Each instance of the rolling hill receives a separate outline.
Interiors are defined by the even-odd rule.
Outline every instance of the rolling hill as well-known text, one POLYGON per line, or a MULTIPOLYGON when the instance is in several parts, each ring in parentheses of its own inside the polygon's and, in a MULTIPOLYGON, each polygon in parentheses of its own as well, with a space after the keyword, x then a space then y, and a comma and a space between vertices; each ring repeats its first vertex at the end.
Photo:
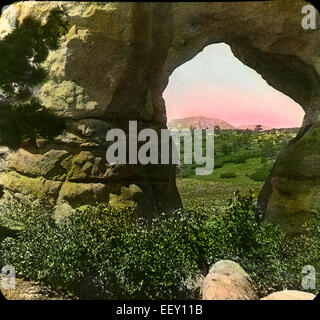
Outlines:
MULTIPOLYGON (((245 130, 247 129, 254 130, 256 126, 255 124, 250 124, 234 126, 223 120, 219 119, 210 118, 201 116, 194 117, 190 117, 178 119, 173 119, 168 122, 168 129, 177 129, 179 130, 184 129, 188 129, 191 127, 198 129, 212 129, 218 125, 220 129, 229 130, 245 130)), ((272 128, 265 125, 260 125, 263 131, 267 130, 271 130, 272 128)))
POLYGON ((172 119, 168 124, 168 128, 171 129, 179 129, 177 130, 185 129, 189 129, 191 126, 197 129, 212 129, 216 126, 218 125, 221 129, 235 129, 237 128, 224 121, 220 119, 215 119, 199 116, 195 117, 189 117, 181 119, 172 119))

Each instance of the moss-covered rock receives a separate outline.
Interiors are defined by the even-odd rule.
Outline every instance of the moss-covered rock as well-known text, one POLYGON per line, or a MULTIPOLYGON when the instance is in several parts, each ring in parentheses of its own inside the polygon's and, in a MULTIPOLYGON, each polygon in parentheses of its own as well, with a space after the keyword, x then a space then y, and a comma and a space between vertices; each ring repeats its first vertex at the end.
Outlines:
POLYGON ((71 117, 85 117, 88 111, 94 110, 97 106, 97 102, 93 101, 90 101, 88 95, 85 94, 83 87, 77 85, 71 81, 63 81, 59 83, 53 81, 49 81, 44 84, 40 91, 38 95, 42 103, 47 107, 56 111, 59 115, 67 118, 71 117))
POLYGON ((48 180, 42 177, 35 177, 37 178, 28 177, 13 171, 3 173, 2 178, 2 182, 5 188, 12 193, 16 193, 21 194, 26 196, 30 196, 36 199, 43 199, 50 198, 57 199, 58 197, 62 182, 50 180, 48 180))
POLYGON ((78 207, 87 204, 93 204, 97 202, 103 202, 108 203, 109 199, 108 189, 106 185, 101 183, 76 183, 67 181, 63 183, 60 192, 58 201, 62 202, 64 201, 68 203, 73 207, 78 207))
POLYGON ((301 227, 311 215, 313 210, 320 210, 320 148, 317 142, 320 142, 320 124, 316 123, 301 131, 298 135, 280 155, 277 160, 270 176, 267 180, 259 197, 259 203, 261 210, 264 214, 266 219, 280 225, 283 230, 289 233, 293 233, 301 231, 301 227))
POLYGON ((68 175, 67 175, 69 179, 84 179, 90 176, 93 167, 94 159, 95 159, 93 154, 87 151, 83 151, 73 157, 72 158, 70 162, 70 166, 68 169, 68 175))
POLYGON ((66 169, 62 166, 66 160, 70 155, 67 151, 63 150, 50 150, 44 154, 37 154, 31 153, 23 149, 20 149, 16 152, 11 154, 8 158, 6 164, 6 171, 15 171, 20 172, 29 177, 43 177, 47 179, 54 180, 64 180, 66 173, 66 169))
POLYGON ((134 208, 136 208, 140 198, 143 196, 143 192, 139 186, 132 184, 128 187, 124 187, 126 186, 121 187, 121 191, 119 195, 111 193, 110 195, 109 206, 117 208, 122 209, 128 206, 130 206, 134 208))

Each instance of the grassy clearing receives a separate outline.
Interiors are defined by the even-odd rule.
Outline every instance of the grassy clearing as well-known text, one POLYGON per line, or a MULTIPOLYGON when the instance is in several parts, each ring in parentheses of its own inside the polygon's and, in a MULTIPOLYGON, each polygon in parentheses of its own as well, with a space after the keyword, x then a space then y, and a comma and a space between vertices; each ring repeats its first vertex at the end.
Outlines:
MULTIPOLYGON (((215 133, 215 143, 214 147, 215 155, 214 170, 212 174, 207 176, 199 176, 195 175, 196 164, 188 165, 181 164, 177 178, 177 185, 185 208, 193 207, 194 204, 204 207, 214 207, 220 212, 224 210, 229 198, 233 197, 235 193, 250 191, 257 197, 274 163, 276 158, 281 151, 296 135, 296 130, 274 130, 262 132, 256 131, 220 130, 215 133)), ((203 137, 203 154, 205 151, 205 137, 203 137)), ((184 156, 183 146, 180 150, 182 160, 184 156)))
POLYGON ((250 190, 257 196, 263 185, 263 182, 255 181, 248 177, 254 173, 257 167, 261 166, 261 158, 251 158, 240 164, 230 163, 225 164, 222 168, 215 169, 211 175, 205 176, 199 176, 193 175, 188 178, 177 177, 177 184, 183 203, 184 207, 188 208, 196 202, 205 204, 219 208, 225 206, 229 198, 233 196, 235 192, 246 192, 250 190), (233 178, 222 178, 219 176, 230 172, 235 173, 237 177, 233 178))

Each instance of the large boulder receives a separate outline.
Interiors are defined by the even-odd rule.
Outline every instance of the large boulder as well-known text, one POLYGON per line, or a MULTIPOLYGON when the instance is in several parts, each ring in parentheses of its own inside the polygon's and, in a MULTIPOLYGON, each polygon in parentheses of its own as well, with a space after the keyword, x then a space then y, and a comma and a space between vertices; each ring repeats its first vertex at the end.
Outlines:
POLYGON ((315 299, 316 296, 314 294, 306 292, 294 290, 282 290, 284 291, 275 292, 259 300, 311 300, 315 299))
MULTIPOLYGON (((112 128, 118 128, 128 131, 128 120, 137 120, 139 130, 146 127, 158 130, 166 127, 165 103, 162 97, 170 75, 176 68, 192 58, 207 45, 222 42, 229 44, 235 56, 248 66, 256 70, 271 86, 287 95, 300 104, 306 113, 300 133, 278 160, 260 195, 258 208, 262 216, 281 225, 288 232, 296 232, 314 209, 320 209, 319 193, 320 187, 319 165, 320 159, 318 130, 320 123, 320 56, 318 48, 320 29, 306 30, 302 28, 302 8, 309 3, 301 0, 279 0, 270 2, 208 3, 197 2, 183 3, 96 2, 40 1, 27 1, 14 4, 17 19, 21 21, 27 14, 45 21, 51 8, 58 6, 63 10, 70 24, 70 30, 62 39, 60 48, 51 52, 45 64, 49 73, 48 81, 39 87, 37 94, 42 103, 68 121, 67 131, 52 142, 42 141, 35 145, 26 145, 12 156, 3 180, 8 193, 30 194, 34 197, 42 197, 45 192, 61 208, 81 206, 82 193, 88 200, 119 204, 124 201, 135 202, 142 214, 150 217, 164 211, 182 206, 175 182, 175 170, 169 165, 106 165, 105 155, 108 145, 105 138, 107 131, 112 128), (127 197, 131 185, 140 192, 127 197), (77 192, 71 183, 78 184, 81 190, 77 192)), ((4 22, 9 13, 7 9, 1 17, 0 38, 11 31, 4 22)))
POLYGON ((232 261, 226 260, 222 260, 214 264, 205 278, 203 282, 202 289, 202 300, 256 300, 257 296, 253 288, 253 284, 251 278, 244 270, 240 265, 232 261))

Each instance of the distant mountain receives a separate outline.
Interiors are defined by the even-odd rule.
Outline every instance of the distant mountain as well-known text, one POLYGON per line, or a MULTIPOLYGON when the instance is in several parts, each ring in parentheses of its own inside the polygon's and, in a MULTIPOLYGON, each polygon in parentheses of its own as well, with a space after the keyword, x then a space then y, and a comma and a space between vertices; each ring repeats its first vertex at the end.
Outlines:
POLYGON ((179 129, 177 130, 185 129, 189 129, 191 126, 197 129, 212 129, 216 126, 218 125, 221 129, 235 129, 237 128, 224 121, 220 119, 215 119, 199 116, 195 117, 189 117, 181 119, 172 119, 168 124, 168 128, 171 129, 179 129))
MULTIPOLYGON (((250 124, 244 125, 234 126, 221 119, 216 119, 200 116, 190 117, 179 119, 172 119, 168 124, 168 129, 177 129, 179 130, 184 129, 188 129, 191 127, 198 129, 212 129, 216 126, 220 126, 220 129, 234 130, 238 129, 239 130, 247 130, 245 129, 253 130, 256 128, 256 124, 250 124)), ((262 131, 274 129, 265 125, 261 125, 262 131)))
MULTIPOLYGON (((253 130, 255 129, 256 125, 250 124, 246 125, 240 125, 236 127, 239 129, 244 130, 248 129, 253 130)), ((263 125, 261 125, 261 127, 263 131, 267 130, 271 130, 273 128, 263 125)))

